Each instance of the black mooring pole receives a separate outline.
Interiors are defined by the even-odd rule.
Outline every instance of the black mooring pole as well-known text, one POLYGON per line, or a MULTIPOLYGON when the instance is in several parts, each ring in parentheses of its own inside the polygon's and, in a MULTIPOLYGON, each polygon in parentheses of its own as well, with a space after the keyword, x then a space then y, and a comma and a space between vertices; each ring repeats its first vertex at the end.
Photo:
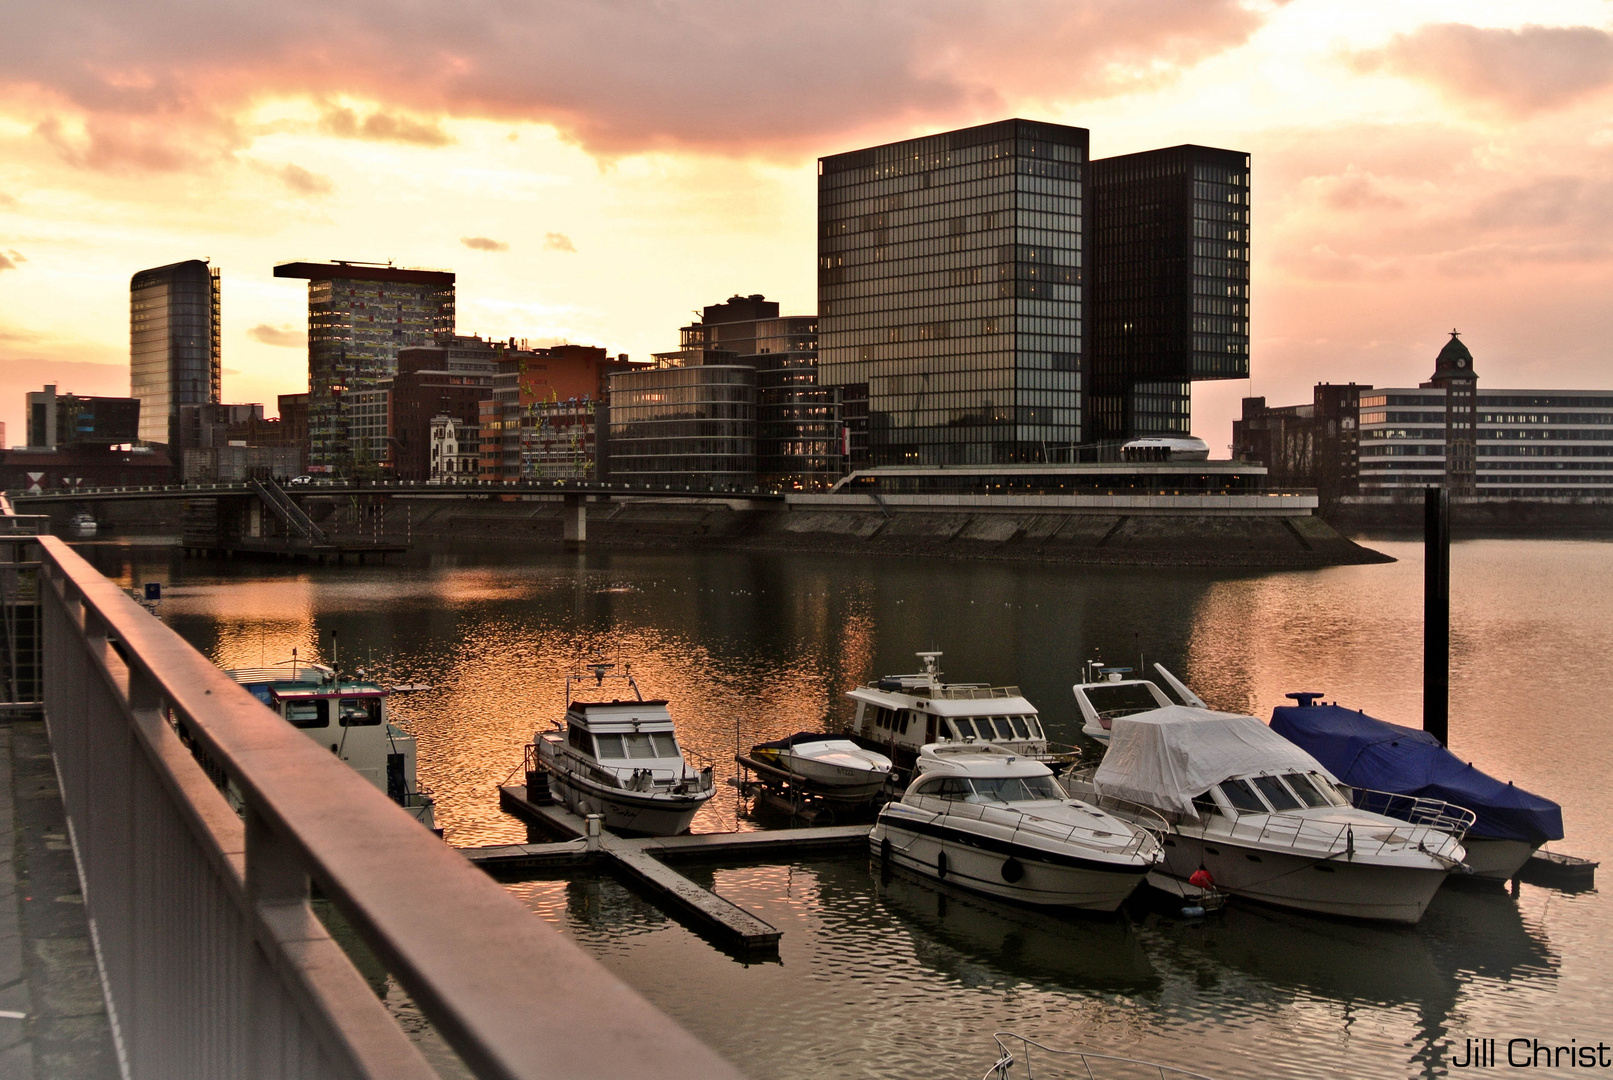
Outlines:
POLYGON ((1425 595, 1424 610, 1425 632, 1423 704, 1423 729, 1438 739, 1442 745, 1448 745, 1449 697, 1450 540, 1448 491, 1441 487, 1430 487, 1425 490, 1425 595))

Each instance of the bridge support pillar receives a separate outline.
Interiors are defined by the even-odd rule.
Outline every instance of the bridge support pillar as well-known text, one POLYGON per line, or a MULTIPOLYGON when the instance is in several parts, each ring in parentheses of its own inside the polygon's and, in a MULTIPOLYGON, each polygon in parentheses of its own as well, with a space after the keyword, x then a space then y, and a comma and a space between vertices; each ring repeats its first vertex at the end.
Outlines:
POLYGON ((563 539, 568 547, 581 547, 586 541, 586 496, 579 494, 568 494, 564 496, 563 521, 563 539))

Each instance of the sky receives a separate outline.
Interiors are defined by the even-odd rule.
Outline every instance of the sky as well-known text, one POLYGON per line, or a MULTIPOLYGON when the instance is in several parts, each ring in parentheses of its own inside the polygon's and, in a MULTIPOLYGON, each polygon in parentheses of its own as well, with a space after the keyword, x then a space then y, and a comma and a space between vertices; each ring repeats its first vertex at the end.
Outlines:
POLYGON ((1452 327, 1463 331, 1483 387, 1613 387, 1613 4, 1588 0, 1290 0, 462 0, 454 5, 411 0, 60 0, 0 6, 0 415, 10 443, 23 442, 23 394, 47 382, 83 394, 128 394, 128 278, 142 268, 203 257, 222 269, 224 400, 265 402, 306 389, 306 283, 271 277, 279 261, 351 259, 456 271, 460 333, 599 345, 640 358, 672 348, 696 309, 735 294, 763 293, 793 314, 815 310, 815 158, 914 135, 1016 116, 1088 127, 1095 157, 1192 142, 1247 151, 1252 157, 1252 378, 1194 386, 1194 431, 1222 457, 1243 395, 1302 403, 1316 381, 1417 385, 1452 327))

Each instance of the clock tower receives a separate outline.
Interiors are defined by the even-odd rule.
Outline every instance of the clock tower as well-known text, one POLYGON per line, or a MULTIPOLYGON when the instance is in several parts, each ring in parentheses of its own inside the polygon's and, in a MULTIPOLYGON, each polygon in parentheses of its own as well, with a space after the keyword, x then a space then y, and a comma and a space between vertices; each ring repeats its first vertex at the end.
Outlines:
POLYGON ((1453 328, 1450 338, 1436 358, 1436 369, 1430 381, 1423 383, 1422 388, 1443 389, 1445 406, 1445 486, 1452 496, 1470 496, 1476 494, 1475 485, 1477 432, 1476 381, 1471 353, 1453 328))

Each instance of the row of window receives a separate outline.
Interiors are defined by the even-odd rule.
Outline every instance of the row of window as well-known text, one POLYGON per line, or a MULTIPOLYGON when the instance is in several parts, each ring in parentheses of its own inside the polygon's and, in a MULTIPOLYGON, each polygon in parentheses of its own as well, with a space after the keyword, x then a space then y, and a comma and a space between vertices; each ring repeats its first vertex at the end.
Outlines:
POLYGON ((963 266, 1003 260, 996 253, 1009 244, 1049 249, 1049 254, 1039 261, 1056 261, 1080 266, 1080 257, 1063 256, 1055 260, 1051 252, 1079 252, 1083 249, 1079 234, 1056 232, 1022 225, 1017 227, 1005 226, 975 233, 956 235, 947 234, 939 238, 906 237, 903 230, 890 230, 827 240, 820 244, 820 268, 896 263, 906 259, 964 256, 950 265, 963 266), (968 253, 994 252, 985 259, 968 253))
POLYGON ((860 197, 851 201, 820 200, 820 221, 843 221, 875 215, 888 215, 911 208, 926 209, 925 213, 912 215, 886 224, 937 220, 967 214, 994 212, 1034 211, 1081 216, 1082 187, 1079 183, 1064 185, 1056 192, 1027 190, 1028 178, 1017 178, 1013 184, 1003 183, 998 191, 977 199, 965 200, 951 187, 937 185, 923 190, 872 197, 860 197), (937 207, 948 208, 942 213, 934 212, 937 207), (958 204, 955 210, 950 208, 950 204, 958 204))
MULTIPOLYGON (((1034 298, 1038 290, 1020 289, 1021 285, 1046 284, 1057 285, 1061 291, 1058 300, 1078 303, 1082 298, 1083 286, 1079 283, 1051 282, 1031 277, 973 283, 959 280, 962 271, 931 271, 917 274, 886 277, 852 283, 820 285, 819 293, 824 329, 822 333, 827 334, 838 318, 851 311, 889 310, 895 314, 888 322, 906 322, 905 310, 930 305, 943 305, 949 309, 955 305, 1034 298)), ((1024 310, 1023 305, 998 304, 996 310, 1024 310)), ((1074 318, 1075 309, 1063 307, 1059 315, 1074 318)))

